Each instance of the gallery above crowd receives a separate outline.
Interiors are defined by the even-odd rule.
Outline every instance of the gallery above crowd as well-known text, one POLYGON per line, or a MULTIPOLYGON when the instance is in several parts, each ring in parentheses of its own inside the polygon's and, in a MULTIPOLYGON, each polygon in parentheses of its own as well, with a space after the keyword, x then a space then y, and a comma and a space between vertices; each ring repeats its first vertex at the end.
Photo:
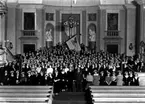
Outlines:
POLYGON ((138 76, 136 72, 141 72, 145 71, 144 67, 145 65, 140 55, 131 56, 127 56, 124 54, 113 54, 101 51, 99 52, 95 52, 95 50, 87 51, 86 50, 84 45, 81 45, 82 51, 78 52, 71 50, 68 49, 67 45, 61 45, 57 44, 59 45, 49 48, 41 48, 37 50, 34 52, 29 52, 24 54, 22 59, 21 62, 9 62, 7 66, 6 64, 3 68, 3 73, 0 81, 1 85, 54 85, 54 91, 57 93, 61 91, 82 91, 87 89, 89 85, 99 85, 106 86, 110 85, 115 86, 138 86, 139 84, 139 80, 138 76))

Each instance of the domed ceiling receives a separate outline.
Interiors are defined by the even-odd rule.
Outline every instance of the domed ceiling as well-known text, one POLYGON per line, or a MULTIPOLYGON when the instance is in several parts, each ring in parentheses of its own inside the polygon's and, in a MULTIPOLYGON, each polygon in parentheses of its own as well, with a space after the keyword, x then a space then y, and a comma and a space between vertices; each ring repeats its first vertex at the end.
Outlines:
POLYGON ((5 0, 9 3, 15 3, 26 4, 30 4, 28 3, 33 4, 42 4, 46 5, 59 6, 71 6, 69 5, 78 6, 91 6, 103 4, 102 5, 108 4, 106 5, 110 4, 108 5, 115 4, 124 4, 129 3, 129 4, 134 0, 5 0))

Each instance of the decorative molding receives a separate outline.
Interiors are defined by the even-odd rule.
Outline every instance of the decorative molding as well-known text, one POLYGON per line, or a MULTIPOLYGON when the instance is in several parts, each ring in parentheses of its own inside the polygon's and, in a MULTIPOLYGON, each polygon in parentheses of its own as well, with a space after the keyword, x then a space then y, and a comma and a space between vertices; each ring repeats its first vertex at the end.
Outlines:
POLYGON ((25 37, 27 36, 23 37, 25 36, 21 37, 18 39, 23 40, 38 40, 38 37, 34 36, 36 37, 25 37))
POLYGON ((16 6, 19 8, 24 8, 29 9, 27 8, 36 9, 43 9, 44 7, 43 3, 42 5, 30 4, 20 4, 16 6))
POLYGON ((100 9, 111 10, 109 9, 116 10, 124 10, 123 5, 100 5, 99 7, 100 9))
POLYGON ((134 5, 130 4, 126 4, 122 7, 124 7, 124 9, 136 9, 136 7, 134 5))
POLYGON ((119 36, 114 37, 106 36, 102 39, 107 40, 121 40, 124 39, 119 36))

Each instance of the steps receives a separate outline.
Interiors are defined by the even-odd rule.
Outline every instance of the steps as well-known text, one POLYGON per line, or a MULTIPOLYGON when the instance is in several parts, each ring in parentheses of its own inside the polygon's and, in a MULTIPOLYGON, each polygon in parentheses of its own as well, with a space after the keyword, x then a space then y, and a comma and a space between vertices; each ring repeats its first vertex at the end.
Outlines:
POLYGON ((145 104, 145 87, 141 86, 143 87, 137 86, 90 86, 90 88, 92 99, 93 104, 131 104, 129 103, 134 104, 145 104))
POLYGON ((52 97, 53 93, 53 86, 0 86, 0 104, 33 104, 31 103, 36 104, 52 104, 52 99, 53 101, 52 97))
POLYGON ((85 99, 85 93, 83 92, 63 92, 59 93, 59 95, 55 96, 52 104, 87 104, 86 100, 85 99))

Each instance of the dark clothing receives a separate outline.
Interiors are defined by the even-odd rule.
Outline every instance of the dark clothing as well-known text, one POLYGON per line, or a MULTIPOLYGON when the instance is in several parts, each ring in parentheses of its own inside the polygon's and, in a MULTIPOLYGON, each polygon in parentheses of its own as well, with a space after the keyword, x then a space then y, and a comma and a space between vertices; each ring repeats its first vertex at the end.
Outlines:
POLYGON ((129 85, 132 86, 134 85, 134 77, 132 76, 133 77, 129 77, 129 85))
POLYGON ((2 80, 3 84, 4 85, 9 85, 9 76, 8 75, 3 77, 3 82, 2 80))
POLYGON ((4 82, 3 81, 4 69, 3 67, 0 67, 0 83, 4 82))
POLYGON ((61 84, 60 81, 60 73, 56 73, 58 74, 54 73, 54 77, 53 75, 54 79, 54 93, 59 93, 61 91, 60 84, 61 84))
POLYGON ((45 76, 39 76, 39 85, 45 85, 45 76))
POLYGON ((78 92, 83 90, 82 89, 83 76, 81 72, 76 72, 76 89, 78 92))
POLYGON ((139 77, 135 78, 134 79, 134 84, 135 86, 139 86, 139 77))
POLYGON ((100 84, 101 86, 105 85, 105 77, 104 76, 100 76, 100 84))
POLYGON ((72 70, 70 73, 70 70, 67 74, 68 82, 67 83, 68 91, 71 91, 72 93, 73 89, 73 84, 74 76, 74 72, 72 70))
POLYGON ((122 85, 127 86, 129 85, 129 77, 124 77, 123 80, 124 84, 122 85))
POLYGON ((15 76, 10 76, 9 80, 9 84, 12 85, 16 85, 16 80, 15 76))

